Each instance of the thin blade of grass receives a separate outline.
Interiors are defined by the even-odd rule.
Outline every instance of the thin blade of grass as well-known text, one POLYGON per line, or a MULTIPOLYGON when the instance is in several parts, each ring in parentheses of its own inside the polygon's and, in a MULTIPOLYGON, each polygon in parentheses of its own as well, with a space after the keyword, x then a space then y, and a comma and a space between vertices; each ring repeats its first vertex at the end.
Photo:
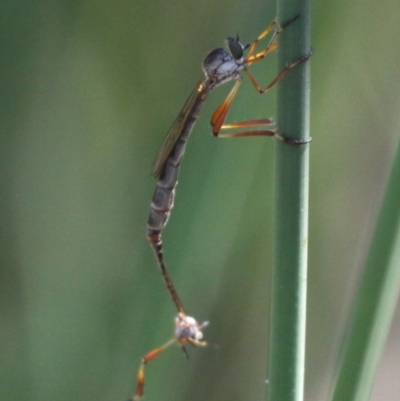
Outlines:
POLYGON ((399 295, 400 283, 400 143, 399 143, 389 180, 369 252, 364 273, 361 279, 354 305, 354 310, 349 324, 350 328, 345 345, 338 377, 332 397, 333 401, 364 401, 369 399, 376 371, 387 337, 399 295))

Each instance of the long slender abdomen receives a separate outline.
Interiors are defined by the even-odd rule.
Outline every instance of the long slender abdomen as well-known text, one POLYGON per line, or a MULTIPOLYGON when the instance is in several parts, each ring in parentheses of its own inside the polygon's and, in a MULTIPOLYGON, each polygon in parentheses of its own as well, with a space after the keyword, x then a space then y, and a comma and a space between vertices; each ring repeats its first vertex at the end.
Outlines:
MULTIPOLYGON (((173 205, 176 186, 178 182, 177 179, 179 171, 180 160, 175 160, 172 154, 167 160, 165 168, 160 179, 157 184, 152 200, 150 213, 148 221, 147 235, 153 249, 160 269, 168 290, 179 312, 185 312, 181 302, 166 268, 163 256, 163 248, 161 234, 163 229, 167 223, 173 205)), ((183 141, 177 146, 181 148, 181 157, 183 154, 184 148, 186 143, 183 141)))
POLYGON ((199 98, 188 117, 181 134, 166 160, 165 165, 158 181, 152 200, 150 213, 147 226, 147 235, 155 254, 160 269, 168 290, 179 312, 184 312, 182 304, 175 289, 164 262, 162 236, 162 231, 167 223, 174 204, 175 189, 178 183, 178 176, 181 162, 186 146, 189 137, 201 109, 208 91, 202 93, 202 97, 199 98))

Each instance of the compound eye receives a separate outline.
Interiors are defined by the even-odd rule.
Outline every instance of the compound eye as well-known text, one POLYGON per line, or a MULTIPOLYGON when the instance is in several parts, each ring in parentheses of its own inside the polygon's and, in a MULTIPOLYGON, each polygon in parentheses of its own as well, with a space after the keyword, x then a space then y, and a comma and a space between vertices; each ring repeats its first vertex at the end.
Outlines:
POLYGON ((234 38, 228 37, 227 40, 228 47, 231 54, 234 59, 237 60, 241 59, 243 56, 244 51, 245 47, 239 42, 239 37, 234 38))

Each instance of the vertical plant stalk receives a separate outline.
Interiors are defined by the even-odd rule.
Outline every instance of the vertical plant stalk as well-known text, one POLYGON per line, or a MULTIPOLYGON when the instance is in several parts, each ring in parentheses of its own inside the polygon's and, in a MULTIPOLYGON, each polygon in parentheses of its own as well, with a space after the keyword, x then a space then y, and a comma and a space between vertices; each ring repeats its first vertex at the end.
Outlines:
MULTIPOLYGON (((272 278, 272 290, 270 336, 270 348, 268 401, 303 401, 305 348, 308 230, 308 203, 309 145, 296 146, 276 141, 275 184, 275 210, 274 263, 272 278)), ((309 138, 309 60, 295 67, 282 80, 278 86, 277 121, 277 129, 280 134, 293 139, 305 140, 309 138)), ((280 34, 278 46, 278 71, 302 56, 310 53, 310 7, 309 0, 278 0, 278 23, 281 25, 297 16, 299 17, 280 34)))
POLYGON ((354 307, 354 312, 350 322, 350 328, 344 350, 338 378, 333 396, 333 401, 365 401, 369 398, 378 363, 384 347, 398 298, 400 286, 400 149, 399 142, 396 156, 394 160, 390 177, 369 252, 365 270, 361 280, 354 307))

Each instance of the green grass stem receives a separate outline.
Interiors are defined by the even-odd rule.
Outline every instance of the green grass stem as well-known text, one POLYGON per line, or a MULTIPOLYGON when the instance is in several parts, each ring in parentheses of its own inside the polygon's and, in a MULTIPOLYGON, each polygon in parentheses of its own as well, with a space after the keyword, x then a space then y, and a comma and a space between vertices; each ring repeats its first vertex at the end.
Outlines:
MULTIPOLYGON (((274 246, 275 254, 272 281, 272 293, 268 401, 299 401, 303 400, 305 347, 308 229, 308 203, 309 145, 296 146, 276 141, 275 184, 275 223, 274 246)), ((303 140, 309 138, 309 61, 297 66, 287 74, 278 86, 277 121, 277 131, 283 135, 295 139, 303 140)), ((288 26, 279 37, 278 60, 279 70, 310 51, 310 9, 309 0, 280 0, 278 4, 278 23, 283 24, 298 15, 298 19, 288 26)))

